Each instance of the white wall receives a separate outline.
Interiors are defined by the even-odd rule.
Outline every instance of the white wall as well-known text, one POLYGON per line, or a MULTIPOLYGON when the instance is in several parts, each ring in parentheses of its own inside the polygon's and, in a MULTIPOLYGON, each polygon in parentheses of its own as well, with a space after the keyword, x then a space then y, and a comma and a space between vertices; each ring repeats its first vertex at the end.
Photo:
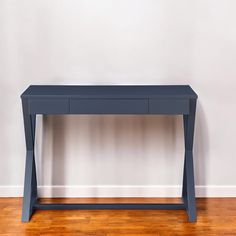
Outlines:
MULTIPOLYGON (((29 84, 190 84, 199 95, 197 111, 195 143, 194 151, 195 157, 195 173, 198 196, 236 196, 236 171, 235 140, 236 68, 235 64, 236 56, 236 1, 231 0, 78 0, 34 0, 0 0, 0 105, 1 109, 0 124, 0 196, 14 196, 21 195, 24 176, 25 148, 20 94, 29 84)), ((182 121, 180 117, 150 116, 49 116, 43 118, 39 116, 37 132, 37 163, 39 185, 47 186, 60 185, 68 187, 41 188, 41 195, 59 195, 74 196, 78 194, 97 196, 127 195, 138 196, 167 196, 179 194, 182 179, 183 159, 182 121)))

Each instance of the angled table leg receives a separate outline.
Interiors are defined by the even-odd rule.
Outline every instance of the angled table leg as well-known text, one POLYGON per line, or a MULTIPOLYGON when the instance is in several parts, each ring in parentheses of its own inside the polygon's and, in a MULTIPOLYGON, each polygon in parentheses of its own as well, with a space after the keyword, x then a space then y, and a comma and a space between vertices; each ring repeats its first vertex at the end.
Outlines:
POLYGON ((182 192, 182 196, 188 215, 189 221, 191 222, 195 222, 197 218, 196 213, 195 189, 194 178, 193 156, 193 145, 194 131, 195 119, 196 103, 196 99, 191 99, 190 102, 190 111, 189 115, 183 115, 184 127, 185 151, 184 164, 183 186, 182 192))
POLYGON ((37 182, 36 173, 35 158, 34 151, 35 135, 36 115, 30 115, 28 111, 28 104, 26 99, 23 99, 22 102, 23 110, 24 126, 25 130, 26 150, 26 161, 25 170, 24 191, 23 204, 22 217, 22 221, 25 222, 29 221, 33 212, 33 207, 35 202, 37 198, 37 182))

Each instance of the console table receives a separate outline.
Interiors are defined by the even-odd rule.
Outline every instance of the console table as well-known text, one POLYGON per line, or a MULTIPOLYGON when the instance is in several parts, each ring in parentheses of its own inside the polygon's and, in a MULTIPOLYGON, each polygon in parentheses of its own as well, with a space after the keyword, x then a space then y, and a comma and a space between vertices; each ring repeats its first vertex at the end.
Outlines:
POLYGON ((190 86, 186 85, 152 86, 153 85, 143 86, 48 86, 34 85, 28 87, 21 96, 22 101, 26 146, 26 159, 22 221, 25 222, 29 221, 34 211, 38 209, 44 210, 53 209, 139 209, 143 210, 156 209, 182 209, 187 211, 189 221, 192 222, 196 221, 195 187, 194 182, 193 151, 193 144, 195 117, 197 95, 190 86), (179 204, 137 204, 133 203, 103 204, 98 203, 94 204, 42 204, 38 202, 37 191, 37 183, 34 148, 35 143, 36 114, 133 114, 152 114, 183 115, 184 137, 185 151, 182 196, 183 202, 179 204))

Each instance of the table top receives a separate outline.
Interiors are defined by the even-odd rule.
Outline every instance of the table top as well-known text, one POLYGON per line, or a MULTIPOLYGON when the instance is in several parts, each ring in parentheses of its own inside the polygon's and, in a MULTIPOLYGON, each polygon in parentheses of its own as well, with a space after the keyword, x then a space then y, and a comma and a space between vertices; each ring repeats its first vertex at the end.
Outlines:
POLYGON ((32 97, 66 97, 89 98, 144 98, 174 98, 179 99, 183 98, 192 99, 196 99, 197 95, 192 88, 188 85, 31 85, 24 91, 21 97, 31 98, 32 97))

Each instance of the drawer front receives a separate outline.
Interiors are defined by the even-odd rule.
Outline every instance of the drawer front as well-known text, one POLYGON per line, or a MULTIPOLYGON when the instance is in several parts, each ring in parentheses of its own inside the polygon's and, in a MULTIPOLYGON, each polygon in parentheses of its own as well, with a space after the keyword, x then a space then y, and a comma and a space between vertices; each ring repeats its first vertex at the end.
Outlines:
POLYGON ((144 99, 71 99, 70 104, 70 113, 73 114, 147 114, 148 112, 148 100, 144 99))
POLYGON ((183 99, 150 99, 149 102, 149 113, 154 114, 189 114, 189 100, 183 99))
POLYGON ((45 98, 39 99, 34 98, 36 99, 30 99, 29 102, 29 110, 30 114, 68 114, 69 112, 69 99, 59 98, 58 99, 52 98, 49 99, 45 98))

